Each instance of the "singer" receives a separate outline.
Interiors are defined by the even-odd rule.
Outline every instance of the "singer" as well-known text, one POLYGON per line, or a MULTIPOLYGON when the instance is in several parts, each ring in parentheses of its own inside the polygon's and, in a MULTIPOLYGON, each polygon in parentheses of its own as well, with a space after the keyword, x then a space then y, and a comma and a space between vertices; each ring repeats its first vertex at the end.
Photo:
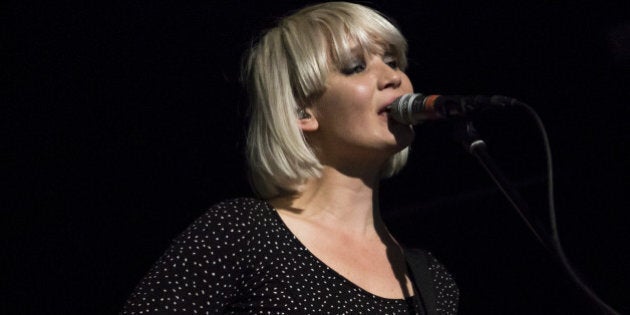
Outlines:
POLYGON ((342 2, 331 2, 307 7, 279 21, 277 26, 265 32, 249 50, 243 68, 243 78, 250 97, 251 114, 247 143, 247 158, 253 188, 258 197, 224 201, 212 207, 179 236, 138 285, 124 307, 122 314, 221 313, 316 314, 453 314, 457 312, 458 290, 453 278, 431 254, 402 246, 389 232, 381 217, 379 203, 379 181, 401 170, 406 163, 408 148, 414 137, 413 128, 390 119, 387 107, 397 98, 414 90, 406 73, 406 40, 384 15, 362 5, 342 2))

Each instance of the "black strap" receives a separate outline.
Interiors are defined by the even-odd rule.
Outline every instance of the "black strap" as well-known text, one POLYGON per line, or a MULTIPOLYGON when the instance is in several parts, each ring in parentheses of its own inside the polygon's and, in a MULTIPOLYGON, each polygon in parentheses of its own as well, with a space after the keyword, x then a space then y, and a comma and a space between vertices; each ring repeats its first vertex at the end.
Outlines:
POLYGON ((433 280, 429 270, 428 255, 425 251, 417 249, 413 249, 411 250, 405 250, 405 255, 408 266, 411 272, 411 278, 414 283, 416 292, 415 296, 423 302, 417 305, 422 308, 424 306, 425 315, 437 315, 436 304, 436 298, 435 291, 433 287, 433 280))

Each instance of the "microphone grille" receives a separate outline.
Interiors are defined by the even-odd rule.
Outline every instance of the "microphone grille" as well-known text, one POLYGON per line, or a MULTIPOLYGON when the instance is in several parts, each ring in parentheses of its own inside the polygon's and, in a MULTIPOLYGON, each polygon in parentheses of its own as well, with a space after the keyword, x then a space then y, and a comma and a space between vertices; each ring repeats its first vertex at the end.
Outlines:
POLYGON ((401 96, 396 99, 390 106, 390 114, 394 120, 404 124, 415 124, 418 122, 415 113, 418 109, 414 110, 414 104, 422 106, 422 102, 425 98, 422 94, 418 93, 410 93, 401 96))

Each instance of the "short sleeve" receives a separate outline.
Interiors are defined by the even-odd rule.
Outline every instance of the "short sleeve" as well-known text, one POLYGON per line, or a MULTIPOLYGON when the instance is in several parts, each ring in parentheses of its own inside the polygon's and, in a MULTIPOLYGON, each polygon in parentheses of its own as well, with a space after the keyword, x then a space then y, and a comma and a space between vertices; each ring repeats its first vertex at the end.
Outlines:
POLYGON ((137 286, 122 310, 122 314, 170 314, 174 313, 201 314, 210 314, 220 312, 241 294, 242 284, 247 276, 247 250, 250 239, 248 228, 250 217, 247 213, 254 206, 246 200, 233 200, 216 204, 187 228, 184 232, 175 239, 167 250, 153 266, 137 286))
POLYGON ((437 309, 440 314, 457 314, 459 298, 459 290, 453 276, 448 271, 445 266, 438 261, 430 252, 427 252, 428 260, 428 267, 433 280, 433 286, 435 289, 437 309))

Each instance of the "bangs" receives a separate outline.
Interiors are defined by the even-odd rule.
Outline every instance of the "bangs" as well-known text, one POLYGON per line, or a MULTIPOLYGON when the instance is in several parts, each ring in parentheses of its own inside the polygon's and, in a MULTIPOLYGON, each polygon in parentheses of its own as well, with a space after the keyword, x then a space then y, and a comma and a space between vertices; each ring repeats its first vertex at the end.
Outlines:
POLYGON ((345 32, 333 32, 334 36, 331 36, 327 42, 329 51, 330 63, 338 69, 351 62, 356 56, 357 52, 361 52, 363 56, 370 55, 390 56, 395 58, 398 62, 400 68, 404 71, 407 65, 406 54, 406 42, 402 36, 397 31, 392 33, 390 29, 385 28, 381 29, 370 28, 366 25, 357 26, 351 25, 343 25, 345 32))
POLYGON ((287 52, 294 52, 290 57, 290 73, 294 95, 304 106, 312 99, 324 91, 327 75, 331 69, 341 69, 356 57, 357 50, 363 54, 387 55, 396 59, 401 70, 405 71, 407 64, 407 44, 405 39, 396 27, 383 16, 374 11, 364 7, 348 3, 344 3, 332 9, 327 8, 325 3, 304 10, 295 14, 292 18, 285 20, 282 26, 283 32, 284 45, 287 52))

